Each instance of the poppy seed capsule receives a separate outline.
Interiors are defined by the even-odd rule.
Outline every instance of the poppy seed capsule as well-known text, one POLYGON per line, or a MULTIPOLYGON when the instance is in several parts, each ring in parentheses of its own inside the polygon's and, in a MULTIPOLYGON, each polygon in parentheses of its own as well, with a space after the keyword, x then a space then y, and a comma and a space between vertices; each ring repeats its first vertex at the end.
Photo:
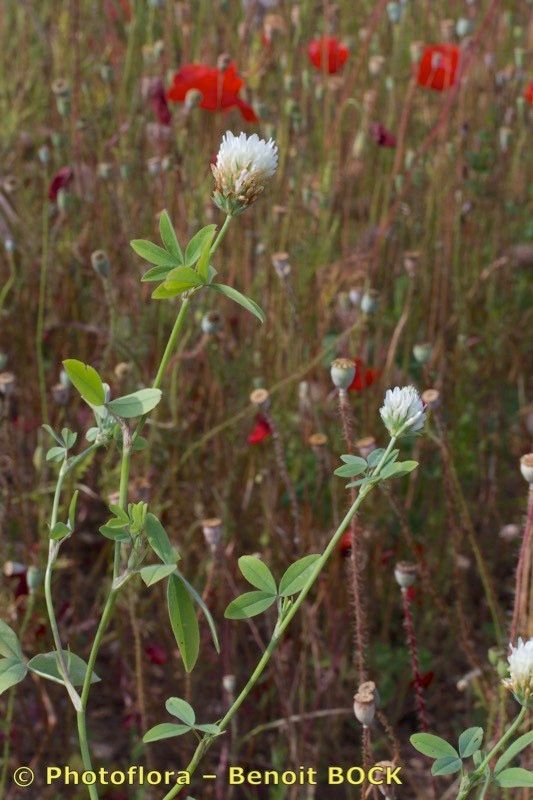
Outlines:
POLYGON ((440 405, 440 394, 438 390, 431 388, 424 391, 421 396, 422 401, 425 407, 430 409, 434 409, 440 405))
POLYGON ((310 447, 314 450, 319 450, 326 446, 327 442, 327 436, 323 433, 317 432, 310 435, 308 439, 308 443, 310 447))
POLYGON ((331 365, 330 372, 332 381, 335 387, 341 390, 347 390, 354 380, 356 372, 356 368, 355 364, 352 360, 345 358, 336 358, 331 365))
POLYGON ((370 74, 375 77, 379 75, 382 71, 385 60, 384 56, 378 54, 370 57, 368 63, 368 70, 370 74))
POLYGON ((284 279, 290 275, 291 271, 291 265, 289 261, 289 254, 285 252, 273 253, 271 257, 271 262, 279 278, 284 279))
POLYGON ((416 361, 421 365, 423 365, 427 363, 431 357, 432 353, 432 347, 431 343, 426 342, 422 343, 418 343, 413 346, 413 354, 416 361))
POLYGON ((26 576, 26 580, 30 593, 32 594, 38 590, 42 584, 43 580, 43 575, 42 571, 35 567, 30 566, 27 571, 26 576))
POLYGON ((262 388, 258 388, 253 391, 250 395, 250 402, 255 406, 259 408, 268 408, 270 404, 270 396, 268 390, 262 388))
POLYGON ((20 576, 25 574, 27 570, 26 566, 22 563, 11 561, 6 561, 3 567, 4 576, 8 578, 20 576))
POLYGON ((222 522, 220 518, 210 518, 202 521, 202 529, 205 540, 213 555, 218 551, 222 537, 222 522))
POLYGON ((94 270, 100 277, 105 279, 109 277, 110 271, 110 266, 107 254, 104 250, 96 250, 91 255, 91 264, 94 270))
POLYGON ((202 92, 198 89, 192 88, 187 91, 185 96, 184 105, 186 111, 190 111, 198 106, 202 102, 203 96, 202 92))
POLYGON ((15 246, 13 239, 9 238, 5 240, 4 245, 5 251, 8 253, 13 253, 15 246))
POLYGON ((56 404, 60 406, 65 406, 68 402, 70 394, 70 390, 68 386, 64 386, 62 383, 58 383, 53 386, 51 390, 53 399, 56 404))
POLYGON ((373 313, 376 309, 378 304, 378 297, 376 292, 372 290, 364 293, 361 302, 361 309, 363 313, 369 315, 373 313))
POLYGON ((363 458, 367 458, 376 448, 376 442, 374 437, 368 436, 369 437, 364 437, 356 441, 355 445, 358 451, 363 458))
POLYGON ((365 727, 371 724, 374 718, 376 709, 375 704, 375 699, 373 693, 359 691, 354 695, 353 708, 356 719, 365 727))
POLYGON ((400 22, 402 14, 402 5, 398 2, 389 2, 387 5, 387 14, 391 23, 396 24, 400 22))
POLYGON ((222 680, 222 684, 225 691, 231 696, 234 694, 236 683, 235 675, 229 674, 223 676, 222 680))
POLYGON ((13 394, 15 387, 15 375, 11 372, 5 372, 0 373, 0 394, 2 394, 6 397, 10 396, 13 394))
POLYGON ((529 484, 533 484, 533 453, 529 453, 522 456, 520 460, 520 469, 523 477, 529 484))
POLYGON ((401 589, 404 590, 412 586, 416 581, 418 569, 415 564, 403 561, 397 563, 394 570, 394 575, 397 582, 401 589))
POLYGON ((227 53, 223 53, 218 56, 217 61, 217 69, 222 72, 225 72, 231 64, 231 56, 227 53))
POLYGON ((459 38, 463 38, 471 34, 473 30, 473 25, 472 21, 465 17, 460 17, 457 21, 455 27, 456 33, 459 38))
POLYGON ((222 325, 222 318, 220 314, 215 311, 206 313, 202 318, 201 323, 201 329, 204 334, 209 335, 213 335, 217 334, 220 330, 222 325))
POLYGON ((2 186, 3 189, 6 194, 12 194, 18 189, 20 185, 20 181, 16 176, 12 175, 8 175, 3 179, 2 186))
POLYGON ((112 175, 113 171, 113 165, 108 162, 100 162, 97 166, 97 172, 98 176, 103 180, 109 180, 112 175))
POLYGON ((52 82, 52 91, 56 98, 60 98, 69 99, 71 95, 71 91, 70 86, 67 80, 62 78, 58 78, 52 82))
POLYGON ((376 763, 373 768, 373 774, 376 780, 380 794, 388 800, 396 800, 397 794, 395 787, 387 784, 387 776, 395 770, 396 766, 394 762, 387 760, 383 760, 376 763))

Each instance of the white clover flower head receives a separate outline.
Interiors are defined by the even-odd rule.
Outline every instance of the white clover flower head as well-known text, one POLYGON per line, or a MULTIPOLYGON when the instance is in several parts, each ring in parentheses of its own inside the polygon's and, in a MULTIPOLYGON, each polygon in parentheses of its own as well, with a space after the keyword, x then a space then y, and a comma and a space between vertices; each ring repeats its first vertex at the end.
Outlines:
POLYGON ((412 386, 406 386, 387 390, 380 412, 383 421, 390 435, 395 436, 419 432, 424 426, 426 417, 424 405, 417 390, 412 386))
POLYGON ((214 201, 217 206, 232 216, 240 213, 253 203, 264 189, 265 183, 276 171, 278 163, 278 149, 273 139, 266 141, 255 134, 248 136, 242 132, 237 136, 228 130, 223 137, 215 165, 211 165, 215 181, 214 201))
POLYGON ((524 642, 522 638, 519 638, 516 647, 510 644, 511 652, 508 657, 509 669, 509 678, 503 681, 504 685, 511 690, 520 704, 525 706, 532 705, 533 697, 533 637, 524 642))

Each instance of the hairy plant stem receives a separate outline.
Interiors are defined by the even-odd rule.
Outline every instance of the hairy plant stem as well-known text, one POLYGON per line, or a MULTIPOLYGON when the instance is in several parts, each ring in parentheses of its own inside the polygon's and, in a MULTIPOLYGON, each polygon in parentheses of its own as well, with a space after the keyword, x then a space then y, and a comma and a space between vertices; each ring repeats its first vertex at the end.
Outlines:
POLYGON ((509 740, 525 718, 527 711, 526 706, 522 706, 518 715, 508 729, 499 740, 475 770, 469 775, 464 777, 461 784, 457 800, 466 800, 472 790, 480 781, 486 768, 492 759, 503 747, 509 740))
MULTIPOLYGON (((272 638, 244 687, 227 712, 218 724, 221 731, 225 731, 231 721, 263 673, 279 643, 285 631, 301 606, 327 562, 337 546, 343 534, 347 529, 362 503, 373 487, 368 485, 361 490, 321 555, 317 560, 311 573, 305 585, 295 600, 287 608, 286 612, 281 614, 276 625, 272 638)), ((190 776, 194 774, 203 756, 207 751, 216 737, 207 735, 201 739, 186 769, 190 776)), ((397 440, 396 436, 391 438, 389 444, 372 474, 377 476, 397 440)), ((183 786, 176 785, 164 796, 163 800, 173 800, 181 791, 183 786)))
POLYGON ((47 173, 45 169, 44 180, 45 194, 43 200, 41 256, 41 265, 39 281, 38 306, 35 339, 37 366, 42 418, 44 423, 48 423, 48 414, 43 347, 44 322, 46 301, 48 269, 49 231, 49 215, 48 198, 46 194, 47 188, 47 173))

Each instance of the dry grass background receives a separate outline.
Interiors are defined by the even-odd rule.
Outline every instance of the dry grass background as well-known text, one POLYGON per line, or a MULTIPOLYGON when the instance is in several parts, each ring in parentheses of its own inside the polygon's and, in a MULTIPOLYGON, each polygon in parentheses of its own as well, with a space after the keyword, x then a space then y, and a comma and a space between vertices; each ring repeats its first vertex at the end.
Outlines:
MULTIPOLYGON (((65 406, 53 398, 63 357, 76 357, 94 364, 118 393, 149 382, 174 314, 172 303, 152 301, 140 278, 144 266, 129 248, 130 238, 157 238, 157 212, 167 207, 182 239, 221 215, 211 204, 210 162, 224 130, 259 130, 280 144, 280 170, 269 192, 233 225, 216 260, 225 280, 255 298, 268 314, 264 327, 222 299, 215 304, 223 319, 219 334, 205 338, 199 323, 211 306, 200 300, 166 379, 164 400, 149 434, 150 448, 133 461, 131 492, 161 514, 194 584, 205 593, 222 631, 222 656, 216 657, 205 628, 201 664, 186 678, 166 622, 162 592, 139 589, 123 598, 101 654, 98 671, 106 677, 89 710, 97 760, 107 764, 183 765, 189 750, 180 742, 141 750, 139 734, 164 716, 163 701, 171 694, 192 698, 214 719, 228 701, 221 677, 234 673, 240 686, 268 635, 269 616, 249 624, 223 621, 223 607, 242 587, 234 564, 242 553, 260 552, 279 575, 290 557, 295 492, 304 553, 320 548, 347 506, 344 486, 331 473, 345 447, 327 366, 335 354, 357 357, 379 372, 374 384, 349 396, 354 438, 383 436, 377 413, 386 386, 409 383, 439 389, 442 403, 427 435, 413 446, 422 468, 392 487, 392 496, 376 495, 362 512, 370 670, 399 741, 410 781, 400 797, 428 797, 427 769, 407 743, 417 724, 394 562, 406 558, 424 564, 413 607, 423 672, 435 674, 425 693, 431 729, 448 737, 488 716, 492 733, 504 724, 509 709, 485 656, 489 647, 505 644, 513 605, 514 573, 527 497, 517 459, 531 448, 532 406, 527 406, 532 242, 528 178, 531 108, 522 98, 528 78, 523 65, 530 35, 527 2, 406 2, 400 24, 391 24, 385 2, 280 2, 265 13, 232 0, 150 3, 118 2, 5 1, 0 26, 1 187, 0 234, 16 246, 0 255, 0 346, 4 370, 14 374, 15 392, 2 398, 0 430, 0 554, 3 561, 43 566, 53 469, 42 462, 43 414, 55 426, 84 430, 90 421, 73 393, 65 406), (236 110, 222 115, 173 105, 171 127, 159 126, 142 91, 143 78, 167 75, 189 60, 214 64, 223 51, 235 60, 262 121, 246 127, 236 110), (466 52, 462 82, 443 94, 422 89, 411 76, 410 43, 442 41, 448 35, 466 52), (330 78, 310 67, 305 43, 323 31, 334 32, 352 47, 345 69, 330 78), (247 398, 257 385, 270 388, 278 440, 247 444, 255 413, 247 398), (202 536, 201 519, 214 516, 224 519, 224 550, 213 559, 202 536), (68 164, 75 176, 60 204, 47 200, 51 176, 68 164), (71 84, 71 107, 61 116, 51 87, 59 77, 71 84), (91 252, 105 249, 112 269, 106 285, 91 268, 91 252), (379 147, 368 131, 378 121, 398 138, 395 149, 379 147), (486 569, 502 633, 499 640, 480 575, 479 558, 486 569), (366 316, 349 298, 375 291, 378 307, 366 316), (292 269, 287 280, 276 275, 271 256, 286 251, 292 269), (449 21, 472 19, 472 34, 459 42, 449 21), (42 351, 45 403, 39 393, 36 351, 42 351), (412 347, 431 343, 428 363, 419 364, 412 347), (369 58, 384 56, 379 75, 369 74, 369 58), (328 437, 318 452, 308 441, 316 431, 328 437), (482 681, 456 683, 479 665, 482 681), (49 146, 49 164, 38 159, 43 144, 49 146)), ((349 712, 356 682, 347 558, 339 552, 275 657, 271 668, 240 714, 231 737, 210 755, 210 767, 228 760, 261 767, 297 764, 359 763, 361 732, 349 712), (290 716, 296 720, 249 735, 250 729, 290 716)), ((74 479, 81 493, 79 531, 65 547, 54 589, 63 635, 76 652, 86 654, 102 597, 110 546, 97 532, 106 515, 105 500, 118 486, 116 451, 96 456, 74 479)), ((29 680, 17 695, 11 740, 12 763, 76 762, 75 719, 60 687, 29 680)), ((27 601, 23 581, 5 576, 0 583, 0 616, 19 628, 27 601)), ((24 637, 26 653, 50 649, 42 599, 39 594, 24 637)), ((373 743, 378 758, 390 757, 390 742, 382 731, 373 743)), ((313 797, 299 790, 269 791, 268 798, 313 797)), ((230 798, 221 783, 194 796, 230 798)), ((345 798, 355 791, 329 788, 320 797, 345 798)), ((76 796, 36 789, 39 797, 76 796)), ((233 798, 258 796, 238 790, 233 798)))

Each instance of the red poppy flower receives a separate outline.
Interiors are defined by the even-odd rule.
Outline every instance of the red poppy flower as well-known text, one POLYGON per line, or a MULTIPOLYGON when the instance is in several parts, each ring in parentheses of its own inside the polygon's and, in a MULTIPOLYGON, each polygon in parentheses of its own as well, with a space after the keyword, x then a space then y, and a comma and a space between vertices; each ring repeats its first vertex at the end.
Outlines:
POLYGON ((335 37, 324 36, 318 39, 315 39, 309 42, 307 50, 309 60, 316 69, 322 71, 326 70, 330 74, 335 74, 343 67, 347 60, 349 55, 349 50, 347 46, 341 42, 335 37))
POLYGON ((529 104, 533 104, 533 81, 530 81, 525 88, 524 93, 524 97, 525 99, 529 104))
POLYGON ((152 664, 163 665, 167 663, 168 659, 168 656, 166 651, 163 647, 156 643, 150 643, 145 646, 144 650, 146 655, 152 664))
POLYGON ((260 443, 271 435, 272 430, 266 418, 259 414, 256 418, 255 424, 247 438, 248 444, 253 445, 260 443))
POLYGON ((62 189, 67 187, 72 180, 74 175, 73 169, 69 166, 64 166, 54 175, 49 186, 48 196, 51 201, 56 201, 58 192, 62 189))
POLYGON ((128 0, 105 0, 104 6, 105 14, 111 22, 118 22, 122 19, 131 20, 131 9, 128 0))
POLYGON ((240 97, 239 92, 245 85, 243 80, 239 75, 233 62, 224 71, 202 64, 191 64, 185 65, 174 75, 172 85, 167 94, 167 98, 174 102, 184 102, 187 94, 191 89, 195 89, 202 93, 200 107, 212 111, 224 111, 234 107, 239 109, 243 118, 250 122, 257 122, 258 118, 252 107, 240 97))
POLYGON ((447 89, 454 85, 456 81, 460 57, 460 49, 456 46, 451 44, 427 45, 424 50, 418 66, 417 81, 419 85, 437 91, 442 91, 447 89))
POLYGON ((353 360, 356 366, 356 370, 354 378, 347 391, 361 391, 372 385, 378 376, 378 370, 371 368, 367 368, 362 359, 354 358, 353 360))
POLYGON ((379 122, 376 122, 371 125, 370 132, 372 139, 380 146, 390 148, 396 147, 397 140, 394 134, 389 131, 379 122))

